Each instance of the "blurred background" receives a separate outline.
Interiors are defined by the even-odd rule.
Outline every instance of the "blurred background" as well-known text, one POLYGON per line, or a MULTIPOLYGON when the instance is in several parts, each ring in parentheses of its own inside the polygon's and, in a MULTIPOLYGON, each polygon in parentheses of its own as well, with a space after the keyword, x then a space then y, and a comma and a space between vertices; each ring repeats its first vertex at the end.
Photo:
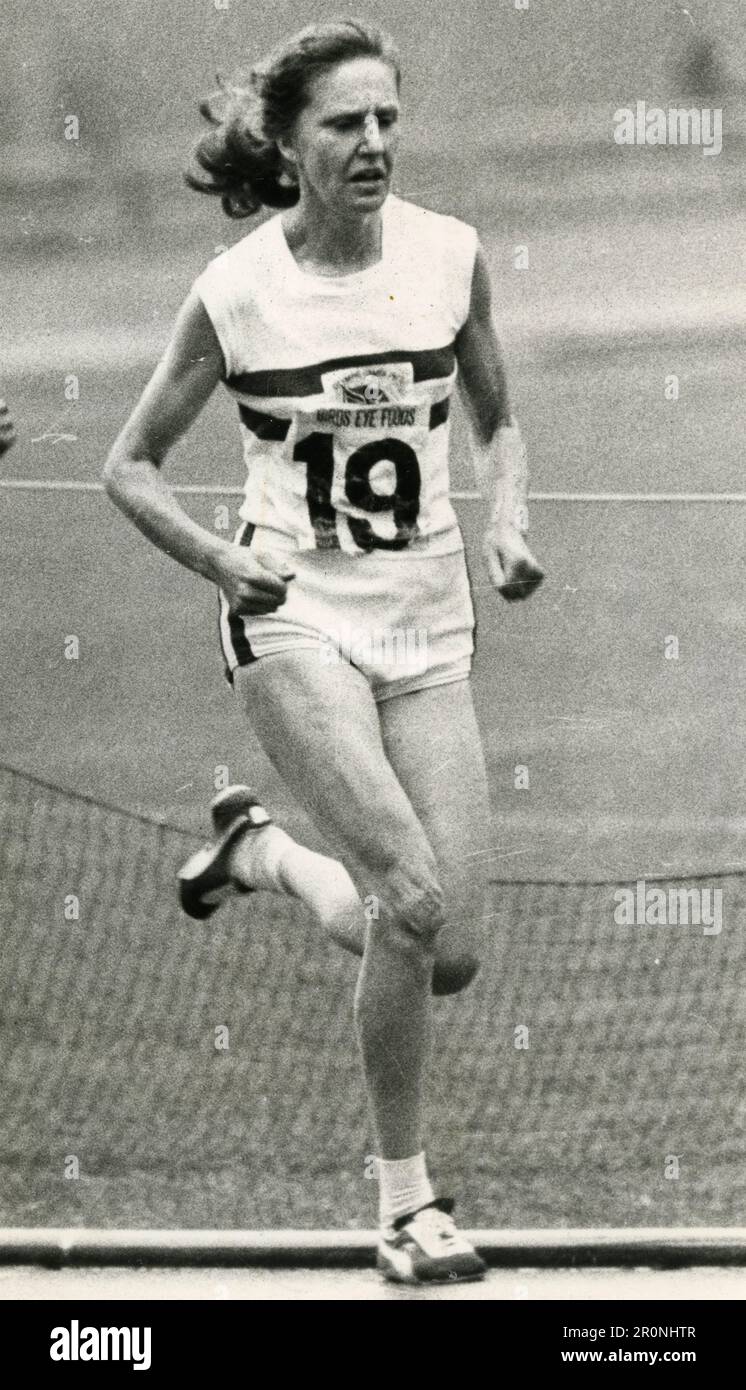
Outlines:
MULTIPOLYGON (((666 3, 543 3, 518 12, 508 0, 429 5, 383 2, 359 5, 360 14, 390 27, 403 49, 406 107, 398 191, 477 224, 493 268, 495 314, 539 492, 739 492, 742 479, 743 380, 746 16, 729 0, 689 9, 666 3), (613 111, 638 102, 723 106, 724 145, 718 158, 691 147, 625 147, 613 143, 613 111), (679 376, 679 400, 663 397, 668 374, 679 376), (516 247, 527 247, 528 269, 515 269, 516 247)), ((2 466, 18 479, 93 481, 166 342, 177 308, 210 256, 251 229, 185 187, 181 174, 201 128, 197 100, 300 23, 337 13, 337 4, 278 3, 265 11, 237 0, 218 10, 213 0, 36 4, 10 0, 4 12, 1 64, 3 297, 0 379, 16 415, 20 441, 2 466), (78 140, 64 138, 69 116, 78 117, 78 140)), ((491 726, 500 715, 493 756, 506 759, 498 783, 515 804, 509 768, 539 754, 542 788, 507 809, 506 835, 549 821, 562 828, 560 861, 598 833, 611 815, 603 861, 619 872, 621 820, 634 853, 665 823, 697 823, 706 865, 742 810, 742 763, 729 756, 728 787, 719 775, 722 727, 739 728, 722 707, 739 694, 741 513, 731 509, 536 503, 533 513, 534 545, 545 557, 550 577, 539 604, 516 613, 486 600, 481 667, 491 726), (685 632, 686 663, 659 659, 664 637, 685 632), (603 741, 603 780, 587 777, 587 738, 603 741), (660 727, 641 730, 632 705, 659 710, 660 727), (668 716, 672 681, 682 707, 675 725, 668 716), (729 569, 713 593, 713 554, 729 569), (637 613, 642 570, 653 598, 637 613), (538 715, 527 730, 524 707, 528 688, 538 715), (578 581, 579 544, 593 571, 578 581)), ((33 771, 49 770, 81 791, 113 785, 124 804, 165 813, 191 828, 202 813, 203 768, 235 760, 234 723, 213 650, 211 594, 156 556, 100 499, 7 493, 18 611, 12 619, 23 648, 8 666, 8 750, 33 771), (177 603, 176 621, 205 671, 173 719, 174 690, 183 684, 184 651, 154 635, 143 593, 177 603), (42 671, 56 683, 59 623, 86 639, 74 700, 55 689, 53 729, 42 671), (111 721, 120 719, 120 682, 154 728, 139 735, 136 756, 111 739, 111 721), (37 569, 48 548, 42 517, 52 509, 71 564, 62 585, 37 569), (115 553, 117 580, 90 602, 92 572, 115 553), (37 640, 28 643, 29 599, 41 582, 44 593, 34 611, 37 640), (221 712, 218 757, 212 746, 215 708, 221 712), (19 679, 26 689, 22 709, 13 695, 19 679)), ((232 412, 219 393, 173 458, 173 481, 240 487, 243 466, 232 412)), ((468 447, 456 434, 453 486, 474 487, 468 447)), ((480 514, 473 503, 463 504, 467 542, 480 514)), ((543 840, 529 872, 551 870, 543 840)), ((214 501, 192 503, 213 525, 214 501)))
MULTIPOLYGON (((481 516, 464 428, 456 426, 452 477, 471 563, 479 625, 474 684, 495 803, 495 955, 463 1009, 443 1005, 444 1054, 435 1145, 481 1225, 734 1221, 741 1218, 743 1125, 734 1079, 744 1041, 742 946, 736 928, 743 901, 744 737, 743 323, 746 306, 746 12, 738 0, 681 6, 662 0, 534 0, 522 11, 509 0, 361 0, 352 10, 391 29, 403 52, 405 117, 397 191, 478 225, 493 273, 495 313, 532 467, 532 546, 548 569, 543 591, 518 610, 497 602, 480 570, 481 516), (643 876, 726 884, 724 932, 645 928, 630 942, 613 923, 614 887, 643 876), (615 144, 614 111, 637 104, 723 108, 723 150, 615 144), (689 1186, 660 1178, 668 1151, 690 1155, 689 1186), (510 1029, 529 1017, 537 1026, 535 1051, 515 1052, 510 1029), (529 767, 530 787, 516 787, 516 766, 529 767), (669 636, 679 637, 679 659, 663 655, 669 636)), ((177 915, 171 900, 171 872, 205 825, 217 769, 255 784, 290 831, 321 844, 242 727, 222 676, 212 591, 149 547, 96 489, 106 454, 165 346, 177 308, 208 259, 251 229, 185 187, 181 176, 201 127, 197 101, 300 24, 340 13, 340 4, 195 0, 4 0, 0 52, 0 390, 14 413, 19 442, 2 461, 4 616, 2 798, 8 956, 5 992, 6 1220, 114 1224, 366 1224, 371 1192, 361 1177, 367 1140, 349 1016, 353 971, 290 914, 261 904, 258 931, 234 914, 205 936, 177 915), (83 1184, 60 1181, 58 1154, 85 1152, 83 1184), (238 1030, 231 1054, 215 1053, 210 1030, 230 1015, 238 1030), (80 925, 63 925, 65 894, 80 896, 80 925), (64 658, 69 634, 79 637, 79 660, 64 658)), ((220 490, 184 499, 204 525, 234 530, 243 465, 234 414, 218 392, 168 466, 173 482, 220 490)))

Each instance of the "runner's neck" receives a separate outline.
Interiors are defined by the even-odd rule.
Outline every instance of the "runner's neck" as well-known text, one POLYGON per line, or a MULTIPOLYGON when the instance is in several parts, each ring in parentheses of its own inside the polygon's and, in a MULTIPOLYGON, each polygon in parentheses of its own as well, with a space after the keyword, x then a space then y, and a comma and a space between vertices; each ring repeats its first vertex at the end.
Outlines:
POLYGON ((381 261, 383 248, 382 219, 380 211, 348 222, 340 222, 339 217, 324 213, 311 215, 299 205, 283 216, 282 223, 288 248, 300 268, 310 274, 328 277, 344 276, 367 270, 381 261))

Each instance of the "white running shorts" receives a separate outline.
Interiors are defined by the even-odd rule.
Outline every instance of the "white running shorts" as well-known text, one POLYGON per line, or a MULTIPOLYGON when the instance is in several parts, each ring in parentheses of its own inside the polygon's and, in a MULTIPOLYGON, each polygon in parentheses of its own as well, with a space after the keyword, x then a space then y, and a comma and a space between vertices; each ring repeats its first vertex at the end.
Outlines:
MULTIPOLYGON (((286 603, 272 614, 238 616, 229 612, 226 596, 220 593, 220 635, 228 680, 232 681, 235 669, 273 654, 300 649, 316 650, 320 661, 331 666, 342 660, 352 664, 366 676, 376 701, 436 685, 454 682, 469 677, 474 646, 474 611, 463 549, 444 555, 422 554, 392 557, 381 552, 355 556, 339 551, 281 551, 295 577, 289 583, 286 603)), ((257 555, 274 552, 269 538, 250 523, 241 525, 235 543, 250 545, 257 555)))

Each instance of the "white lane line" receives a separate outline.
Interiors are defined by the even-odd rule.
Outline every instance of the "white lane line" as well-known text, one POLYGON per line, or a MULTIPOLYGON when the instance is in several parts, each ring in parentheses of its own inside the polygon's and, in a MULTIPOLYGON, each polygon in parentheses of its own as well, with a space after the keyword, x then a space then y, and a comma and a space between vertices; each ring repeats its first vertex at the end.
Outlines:
MULTIPOLYGON (((529 492, 529 502, 609 503, 746 503, 746 493, 734 492, 559 492, 529 492)), ((0 488, 10 491, 104 492, 103 483, 71 480, 29 479, 0 479, 0 488)), ((226 485, 205 485, 173 484, 172 491, 180 495, 234 497, 241 497, 245 494, 242 488, 226 485)), ((477 490, 453 490, 450 495, 454 500, 469 501, 481 501, 481 495, 477 490)))

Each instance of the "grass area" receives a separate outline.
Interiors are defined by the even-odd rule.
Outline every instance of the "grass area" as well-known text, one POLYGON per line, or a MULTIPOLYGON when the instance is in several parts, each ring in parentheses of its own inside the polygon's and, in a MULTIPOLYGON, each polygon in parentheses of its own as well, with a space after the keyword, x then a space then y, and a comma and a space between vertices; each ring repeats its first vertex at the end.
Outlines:
MULTIPOLYGON (((176 1226, 204 1227, 369 1226, 374 1213, 370 1136, 352 1026, 353 962, 315 935, 302 913, 261 895, 204 926, 182 918, 175 904, 171 876, 192 840, 5 775, 0 785, 0 831, 6 890, 0 1048, 4 1096, 0 1133, 0 1222, 11 1225, 176 1226), (63 900, 73 884, 80 901, 79 921, 65 921, 63 900)), ((430 1090, 430 1148, 441 1187, 456 1192, 467 1223, 481 1226, 732 1225, 742 1221, 744 1189, 737 1078, 746 1038, 742 1000, 746 947, 735 929, 746 905, 744 878, 723 878, 725 930, 715 938, 694 927, 619 927, 614 921, 614 886, 495 885, 494 915, 484 970, 466 996, 437 1005, 437 1061, 430 1090), (514 1046, 517 1026, 528 1026, 528 1048, 514 1046), (678 1178, 665 1176, 673 1155, 681 1165, 678 1178)))

